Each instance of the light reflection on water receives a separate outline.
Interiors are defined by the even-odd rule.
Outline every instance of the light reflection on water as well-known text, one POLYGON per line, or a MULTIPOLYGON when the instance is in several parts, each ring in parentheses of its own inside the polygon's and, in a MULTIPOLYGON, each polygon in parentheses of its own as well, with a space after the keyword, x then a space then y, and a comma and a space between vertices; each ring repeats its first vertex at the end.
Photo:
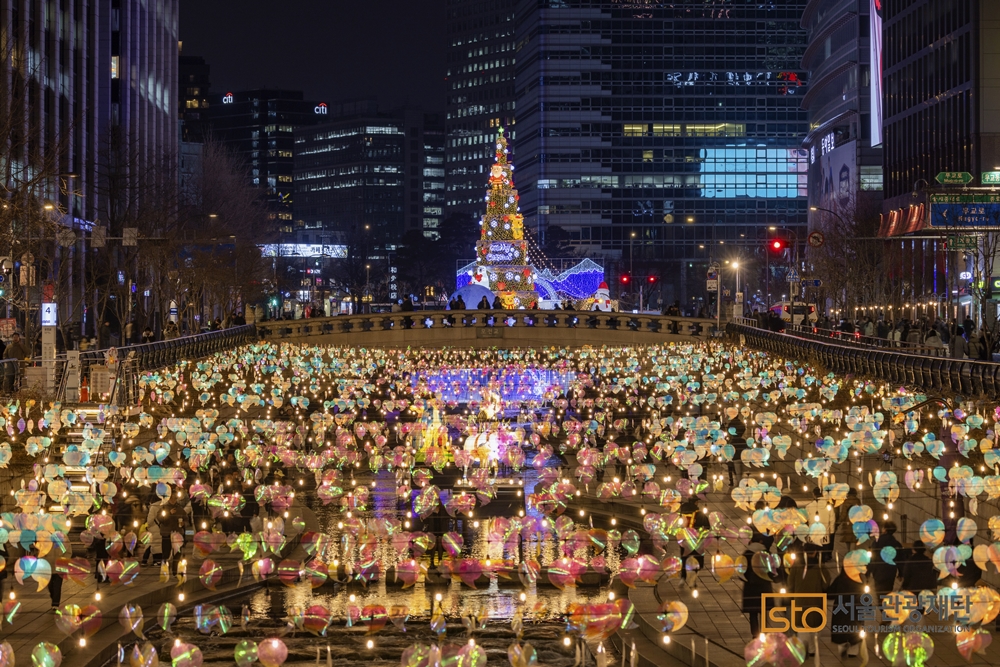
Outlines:
POLYGON ((441 607, 449 621, 485 610, 491 621, 510 621, 518 608, 536 611, 527 616, 536 621, 560 619, 571 602, 598 602, 606 599, 606 594, 597 588, 568 588, 562 591, 545 587, 526 589, 519 587, 500 587, 493 580, 490 585, 475 589, 453 582, 449 586, 427 588, 421 582, 406 591, 377 582, 365 589, 355 586, 348 590, 333 591, 327 587, 315 591, 307 584, 281 589, 260 589, 252 594, 247 602, 253 620, 285 618, 292 607, 325 606, 334 618, 346 619, 349 606, 382 605, 388 610, 392 605, 407 606, 411 619, 425 623, 430 617, 435 592, 442 594, 441 607), (527 599, 522 603, 519 596, 523 592, 527 599), (353 593, 355 601, 349 601, 353 593))
MULTIPOLYGON (((478 518, 479 528, 475 527, 475 522, 466 518, 444 517, 449 529, 459 533, 464 537, 464 547, 461 557, 470 557, 482 561, 507 559, 516 563, 530 559, 536 560, 542 567, 547 567, 563 556, 556 539, 551 535, 524 541, 521 546, 522 552, 507 548, 509 544, 488 540, 491 517, 478 518)), ((319 556, 328 563, 335 561, 358 563, 358 536, 337 526, 345 520, 345 515, 336 504, 323 506, 314 496, 306 502, 314 511, 322 532, 330 538, 329 545, 319 556), (350 547, 350 552, 346 552, 345 547, 350 547)), ((405 521, 409 505, 398 501, 395 494, 395 482, 392 474, 384 471, 374 477, 375 487, 370 486, 372 477, 358 478, 357 483, 368 487, 371 492, 368 510, 353 514, 364 522, 372 518, 405 521)), ((572 555, 587 563, 596 555, 603 555, 611 571, 616 572, 620 559, 617 549, 601 551, 592 546, 575 548, 572 555)), ((379 539, 375 552, 384 572, 404 559, 392 546, 389 539, 379 539)), ((517 474, 524 482, 523 491, 525 495, 532 493, 537 480, 537 472, 530 467, 517 474)), ((543 518, 541 514, 529 509, 528 517, 543 518)), ((417 519, 411 518, 414 524, 411 530, 418 530, 417 519)), ((576 522, 577 527, 586 529, 590 526, 576 522)), ((425 555, 424 563, 431 565, 425 555)))

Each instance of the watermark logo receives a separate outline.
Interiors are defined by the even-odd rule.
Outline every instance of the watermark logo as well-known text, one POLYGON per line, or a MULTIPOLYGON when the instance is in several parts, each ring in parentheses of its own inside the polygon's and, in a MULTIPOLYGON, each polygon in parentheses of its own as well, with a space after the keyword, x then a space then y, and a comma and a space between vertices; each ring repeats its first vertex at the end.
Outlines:
POLYGON ((797 632, 816 632, 825 628, 828 622, 827 605, 827 596, 823 593, 809 594, 800 593, 796 594, 765 594, 761 596, 762 614, 761 631, 765 633, 786 632, 790 630, 797 632))

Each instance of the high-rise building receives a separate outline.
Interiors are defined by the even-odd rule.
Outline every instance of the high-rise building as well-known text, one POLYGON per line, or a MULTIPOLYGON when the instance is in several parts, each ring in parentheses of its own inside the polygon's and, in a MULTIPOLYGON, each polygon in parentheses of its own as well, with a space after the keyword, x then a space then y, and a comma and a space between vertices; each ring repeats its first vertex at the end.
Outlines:
MULTIPOLYGON (((685 1, 671 3, 519 0, 516 5, 517 176, 526 226, 544 239, 549 228, 561 227, 578 250, 621 260, 620 271, 636 265, 662 274, 662 301, 704 297, 709 263, 759 253, 770 231, 803 244, 807 218, 807 152, 800 145, 809 128, 800 103, 807 90, 801 65, 807 38, 799 23, 807 0, 734 4, 685 1)), ((771 282, 781 283, 795 253, 788 252, 771 282)))
POLYGON ((177 125, 175 117, 178 40, 178 0, 159 0, 153 3, 136 0, 80 0, 71 3, 52 0, 0 0, 0 50, 4 59, 0 69, 0 99, 6 119, 20 114, 31 138, 17 144, 10 158, 19 165, 30 165, 33 159, 50 160, 51 153, 59 176, 49 187, 48 199, 59 200, 70 218, 83 223, 97 219, 101 204, 98 183, 102 151, 113 128, 121 129, 148 159, 176 150, 177 125), (37 159, 29 157, 29 147, 39 150, 37 159))
POLYGON ((294 133, 296 129, 317 124, 328 118, 328 105, 323 102, 306 101, 301 91, 259 89, 254 90, 214 94, 210 96, 209 116, 213 136, 245 160, 252 185, 261 189, 263 197, 279 230, 290 234, 293 230, 294 154, 295 150, 294 133))
MULTIPOLYGON (((810 130, 803 144, 809 152, 809 197, 810 211, 810 229, 824 229, 839 216, 845 220, 853 219, 858 210, 859 198, 865 198, 862 214, 876 216, 880 213, 883 182, 881 147, 873 147, 871 55, 881 39, 870 40, 872 20, 869 11, 873 0, 854 0, 834 3, 812 0, 806 6, 800 24, 808 31, 809 39, 801 67, 809 73, 810 86, 801 103, 808 114, 810 130)), ((877 130, 874 135, 876 143, 881 141, 877 130)))
POLYGON ((873 122, 873 129, 883 132, 885 199, 879 236, 896 238, 889 246, 895 259, 885 272, 896 281, 898 305, 909 306, 908 317, 932 313, 961 320, 965 317, 994 319, 996 311, 989 291, 980 287, 999 270, 995 255, 982 239, 1000 223, 1000 204, 995 203, 1000 177, 1000 89, 994 73, 1000 69, 1000 53, 994 45, 1000 40, 1000 3, 987 0, 872 0, 872 38, 880 37, 881 78, 873 65, 873 82, 882 87, 881 105, 873 105, 881 115, 881 123, 873 122), (972 246, 954 248, 959 239, 972 246))
POLYGON ((444 190, 444 130, 439 117, 412 110, 381 113, 373 101, 330 105, 328 122, 318 126, 300 129, 295 134, 295 184, 296 218, 303 225, 296 239, 301 243, 321 243, 361 230, 378 247, 394 245, 409 231, 419 231, 434 238, 441 220, 444 190))
MULTIPOLYGON (((60 321, 85 323, 84 306, 94 293, 85 288, 87 234, 97 220, 109 220, 108 186, 101 182, 114 167, 112 153, 129 156, 128 169, 143 170, 177 153, 178 0, 0 0, 0 115, 6 131, 19 126, 24 134, 8 134, 2 157, 6 191, 30 195, 35 200, 51 202, 52 211, 59 210, 61 223, 78 231, 75 243, 54 250, 62 265, 60 275, 72 277, 60 289, 60 321)), ((99 312, 98 303, 90 303, 91 313, 99 312)))
POLYGON ((991 46, 1000 35, 1000 3, 983 0, 870 0, 874 5, 881 6, 882 21, 884 112, 884 147, 886 207, 890 210, 906 206, 913 191, 936 185, 935 178, 939 172, 968 172, 974 175, 974 185, 982 183, 981 174, 1000 169, 1000 99, 994 74, 1000 66, 1000 54, 991 46))
POLYGON ((471 223, 481 214, 483 190, 488 177, 487 171, 493 156, 493 143, 499 127, 508 128, 513 138, 514 102, 514 67, 515 55, 514 0, 447 0, 448 60, 448 107, 446 125, 446 184, 445 207, 447 211, 467 214, 471 223))
POLYGON ((178 109, 181 122, 181 142, 201 142, 204 138, 204 132, 209 105, 210 85, 210 67, 201 56, 181 56, 179 60, 178 83, 178 109))
MULTIPOLYGON (((137 149, 136 153, 152 164, 165 153, 176 154, 178 142, 178 124, 176 118, 176 99, 179 59, 179 39, 178 30, 179 0, 101 0, 98 8, 105 11, 110 28, 98 48, 110 50, 110 120, 137 149)), ((67 9, 69 2, 45 2, 54 11, 57 4, 67 9)))

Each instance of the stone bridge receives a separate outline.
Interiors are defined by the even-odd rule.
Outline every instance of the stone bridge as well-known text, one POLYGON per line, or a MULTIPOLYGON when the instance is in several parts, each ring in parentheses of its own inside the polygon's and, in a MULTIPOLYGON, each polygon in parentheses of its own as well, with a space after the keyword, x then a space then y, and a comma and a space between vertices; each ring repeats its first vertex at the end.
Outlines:
POLYGON ((308 342, 325 345, 368 346, 477 347, 481 348, 501 346, 530 347, 601 345, 634 345, 707 340, 716 330, 716 320, 640 314, 541 310, 498 311, 490 310, 469 310, 465 311, 425 311, 331 317, 288 321, 257 322, 256 329, 259 336, 272 341, 308 342))

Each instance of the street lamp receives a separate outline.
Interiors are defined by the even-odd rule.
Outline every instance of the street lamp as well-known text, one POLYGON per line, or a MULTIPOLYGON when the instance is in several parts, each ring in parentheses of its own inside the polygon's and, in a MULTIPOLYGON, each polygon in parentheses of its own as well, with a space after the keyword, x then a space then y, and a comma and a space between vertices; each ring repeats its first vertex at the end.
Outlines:
MULTIPOLYGON (((365 296, 370 298, 370 264, 366 264, 366 285, 365 296)), ((371 314, 371 302, 369 299, 368 306, 368 313, 371 314)), ((366 229, 368 227, 366 224, 366 229)))
POLYGON ((630 234, 630 275, 634 274, 633 273, 633 246, 636 235, 633 230, 630 234))

